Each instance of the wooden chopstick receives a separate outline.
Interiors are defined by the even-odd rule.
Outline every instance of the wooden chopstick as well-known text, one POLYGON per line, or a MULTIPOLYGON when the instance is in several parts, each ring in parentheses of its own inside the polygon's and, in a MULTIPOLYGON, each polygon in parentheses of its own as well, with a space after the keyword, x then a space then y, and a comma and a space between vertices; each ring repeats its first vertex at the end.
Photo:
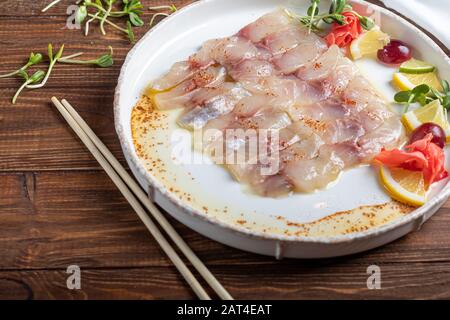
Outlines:
MULTIPOLYGON (((104 168, 103 164, 107 167, 109 166, 115 174, 115 176, 119 175, 123 180, 119 178, 120 182, 130 189, 144 205, 163 229, 193 265, 199 273, 217 294, 221 298, 225 300, 232 300, 233 298, 206 267, 174 229, 163 215, 121 165, 75 110, 66 100, 62 100, 62 105, 54 96, 52 100, 55 105, 62 114, 71 127, 73 128, 80 138, 87 138, 88 143, 85 142, 86 139, 82 139, 93 155, 95 150, 107 163, 102 163, 96 158, 104 168), (88 145, 94 148, 89 148, 88 145)), ((190 279, 186 279, 190 284, 194 285, 199 283, 195 280, 190 279)), ((201 292, 197 286, 194 290, 197 294, 201 292)), ((117 179, 114 179, 110 176, 115 183, 117 179)), ((209 298, 207 295, 202 298, 209 298)), ((145 222, 137 211, 141 219, 145 222)), ((149 217, 144 214, 147 219, 149 217)))
POLYGON ((217 294, 221 299, 228 300, 233 300, 232 296, 227 291, 206 267, 176 231, 160 211, 150 200, 140 187, 92 130, 67 100, 63 99, 61 102, 66 109, 81 128, 88 136, 99 150, 112 166, 134 194, 148 210, 163 229, 205 280, 217 294))
POLYGON ((95 146, 91 140, 61 103, 53 96, 52 101, 64 118, 96 159, 124 196, 155 239, 194 291, 199 298, 203 300, 211 299, 200 284, 162 234, 154 223, 148 216, 143 208, 126 185, 105 158, 95 146))

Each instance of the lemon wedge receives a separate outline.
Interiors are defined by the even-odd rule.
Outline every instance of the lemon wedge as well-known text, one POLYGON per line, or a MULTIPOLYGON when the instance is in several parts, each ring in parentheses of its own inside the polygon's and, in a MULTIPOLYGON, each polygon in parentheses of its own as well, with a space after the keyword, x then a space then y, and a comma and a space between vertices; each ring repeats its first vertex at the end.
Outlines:
POLYGON ((350 52, 353 59, 354 60, 360 59, 364 56, 368 56, 376 54, 377 51, 385 46, 390 42, 390 38, 388 34, 384 33, 378 28, 373 28, 373 29, 361 35, 351 43, 350 48, 350 52))
POLYGON ((419 127, 421 125, 425 123, 433 123, 437 124, 442 127, 446 134, 446 138, 447 142, 450 142, 450 125, 448 121, 447 114, 447 109, 443 108, 439 100, 435 100, 427 105, 406 113, 402 117, 402 121, 407 128, 412 131, 419 127))
POLYGON ((403 73, 410 74, 421 74, 434 72, 436 69, 434 66, 422 61, 413 58, 401 64, 399 72, 403 73))
POLYGON ((425 184, 422 172, 410 171, 407 170, 394 168, 390 169, 383 166, 380 169, 380 178, 383 185, 392 197, 396 200, 403 203, 414 206, 422 206, 427 201, 427 193, 425 188, 425 184))
POLYGON ((403 91, 410 90, 417 86, 422 84, 426 84, 435 89, 442 92, 442 87, 438 77, 435 71, 427 73, 419 74, 411 74, 399 72, 394 73, 393 80, 394 85, 399 89, 403 91))

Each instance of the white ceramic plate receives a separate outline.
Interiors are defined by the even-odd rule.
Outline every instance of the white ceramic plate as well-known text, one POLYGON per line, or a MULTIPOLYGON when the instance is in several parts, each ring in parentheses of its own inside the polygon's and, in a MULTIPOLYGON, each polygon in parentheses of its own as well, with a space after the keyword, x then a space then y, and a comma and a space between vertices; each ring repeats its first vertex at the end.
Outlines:
MULTIPOLYGON (((165 73, 173 63, 184 60, 206 40, 231 35, 260 16, 282 6, 305 13, 309 2, 305 0, 203 0, 186 7, 162 22, 146 34, 130 52, 123 66, 116 91, 115 102, 115 124, 126 159, 142 187, 148 190, 152 199, 178 220, 200 233, 215 240, 240 249, 277 257, 318 258, 344 255, 363 251, 388 243, 420 227, 445 201, 450 193, 446 180, 435 186, 427 204, 409 214, 401 213, 395 205, 383 205, 391 200, 380 186, 374 169, 367 166, 346 171, 338 181, 328 189, 312 194, 298 194, 282 199, 262 198, 248 193, 221 167, 209 164, 180 164, 174 162, 172 152, 175 145, 183 145, 190 151, 190 133, 178 129, 175 123, 177 111, 167 113, 166 117, 157 117, 158 125, 141 137, 143 144, 147 144, 148 159, 140 158, 133 143, 131 120, 132 109, 150 82, 165 73)), ((415 27, 387 10, 359 1, 354 1, 355 5, 375 13, 383 30, 395 38, 401 39, 414 46, 416 58, 422 58, 437 66, 442 78, 450 79, 450 60, 435 43, 415 27)), ((395 69, 383 66, 372 59, 363 59, 357 63, 363 73, 382 94, 391 100, 395 92, 389 82, 395 69)), ((324 8, 329 6, 326 0, 321 2, 324 8)))

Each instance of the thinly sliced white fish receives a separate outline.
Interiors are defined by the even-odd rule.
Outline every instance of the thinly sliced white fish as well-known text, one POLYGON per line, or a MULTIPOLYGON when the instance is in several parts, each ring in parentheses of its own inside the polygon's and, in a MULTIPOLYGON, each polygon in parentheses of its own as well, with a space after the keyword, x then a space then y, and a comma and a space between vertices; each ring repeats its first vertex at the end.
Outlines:
POLYGON ((284 74, 290 74, 294 73, 317 59, 327 48, 325 44, 320 41, 314 42, 308 42, 302 43, 290 50, 282 54, 276 56, 272 59, 272 63, 274 64, 278 71, 284 74))
POLYGON ((249 117, 254 115, 258 111, 263 108, 267 107, 271 105, 277 105, 273 99, 269 99, 264 95, 251 95, 240 100, 236 105, 233 111, 234 114, 239 117, 249 117))
POLYGON ((177 86, 167 91, 158 92, 157 90, 151 90, 151 97, 153 100, 155 107, 162 110, 167 110, 186 107, 194 94, 196 92, 201 88, 213 88, 221 85, 226 80, 226 70, 222 67, 210 67, 204 70, 200 70, 191 78, 183 82, 177 86))
POLYGON ((205 88, 201 89, 194 94, 193 100, 200 101, 202 102, 196 105, 192 108, 183 113, 178 120, 178 124, 183 127, 191 130, 203 128, 208 121, 219 117, 232 111, 238 101, 250 95, 249 92, 244 89, 238 84, 225 83, 225 84, 217 88, 205 88))
POLYGON ((374 130, 369 132, 358 140, 358 145, 361 149, 361 156, 365 162, 369 162, 380 152, 382 148, 391 149, 399 146, 403 141, 404 143, 405 135, 404 128, 402 124, 397 115, 396 115, 385 120, 381 126, 374 130))
POLYGON ((299 69, 296 75, 303 80, 315 82, 321 84, 322 88, 330 94, 338 94, 343 92, 349 83, 359 72, 355 64, 343 56, 341 49, 335 45, 333 45, 322 55, 317 59, 304 67, 299 69))
POLYGON ((276 130, 284 128, 291 124, 291 121, 287 113, 277 108, 269 107, 258 110, 255 114, 250 117, 244 118, 239 118, 239 123, 243 128, 256 130, 261 129, 269 129, 276 130))
POLYGON ((286 28, 290 25, 291 19, 283 9, 280 9, 265 15, 258 19, 254 22, 241 29, 238 34, 249 39, 250 40, 255 43, 259 42, 269 35, 286 28))
POLYGON ((251 83, 258 83, 262 78, 269 77, 275 75, 275 71, 273 65, 269 62, 265 60, 254 59, 250 60, 246 60, 228 69, 229 75, 236 81, 251 83))
POLYGON ((197 70, 191 67, 191 64, 187 61, 181 61, 183 62, 178 62, 173 65, 167 74, 162 77, 158 79, 151 85, 153 89, 163 91, 172 88, 193 76, 197 70))
POLYGON ((210 40, 205 43, 200 50, 189 58, 189 63, 198 68, 209 66, 216 63, 226 66, 232 66, 248 59, 267 59, 271 56, 267 51, 261 48, 257 48, 249 39, 239 36, 233 36, 227 38, 210 40))
POLYGON ((307 159, 294 161, 287 163, 283 171, 284 174, 294 186, 295 191, 300 192, 313 192, 313 191, 326 188, 332 182, 336 181, 345 166, 345 164, 341 158, 331 149, 327 148, 321 148, 318 156, 312 159, 307 159))
MULTIPOLYGON (((282 54, 296 47, 308 38, 308 30, 300 24, 290 24, 287 28, 271 34, 266 37, 261 41, 261 45, 264 47, 274 56, 282 54)), ((316 35, 313 36, 317 37, 316 35)))

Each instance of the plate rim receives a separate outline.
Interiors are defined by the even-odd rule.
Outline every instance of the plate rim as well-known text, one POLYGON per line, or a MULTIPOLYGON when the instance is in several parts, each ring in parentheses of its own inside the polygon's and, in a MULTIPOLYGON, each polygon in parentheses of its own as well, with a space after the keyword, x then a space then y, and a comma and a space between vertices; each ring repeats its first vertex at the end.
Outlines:
MULTIPOLYGON (((450 180, 446 185, 441 192, 430 200, 423 206, 404 216, 381 226, 364 231, 342 235, 313 237, 309 236, 298 236, 278 234, 270 234, 244 228, 235 224, 227 223, 215 217, 209 216, 189 206, 173 194, 161 183, 145 169, 134 149, 130 140, 125 137, 125 133, 120 118, 120 105, 121 87, 124 82, 128 65, 131 61, 135 53, 151 35, 179 16, 185 14, 199 6, 221 0, 199 0, 184 7, 162 21, 145 33, 145 34, 133 47, 128 53, 122 66, 115 91, 113 105, 115 128, 125 157, 128 163, 132 164, 145 179, 148 184, 153 188, 158 190, 165 198, 175 205, 185 213, 216 226, 241 234, 251 237, 267 240, 274 240, 286 242, 293 242, 317 244, 333 244, 357 241, 379 236, 388 232, 406 225, 416 220, 420 220, 419 227, 426 221, 425 216, 442 205, 450 195, 450 180)), ((405 25, 410 28, 430 46, 450 65, 450 59, 436 42, 420 29, 396 13, 372 3, 367 2, 363 0, 351 0, 351 2, 365 6, 370 6, 405 25)))

